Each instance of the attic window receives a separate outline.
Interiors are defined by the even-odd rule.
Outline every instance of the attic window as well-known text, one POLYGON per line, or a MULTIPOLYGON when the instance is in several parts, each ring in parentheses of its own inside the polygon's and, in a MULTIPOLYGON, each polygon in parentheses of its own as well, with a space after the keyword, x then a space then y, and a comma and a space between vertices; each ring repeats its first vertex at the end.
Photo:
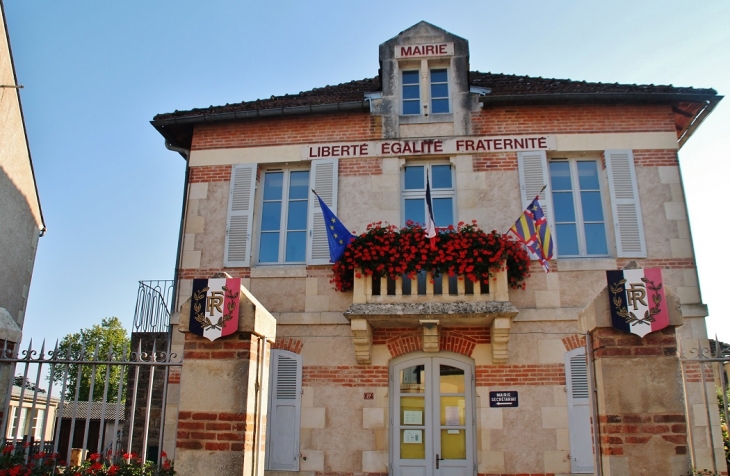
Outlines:
POLYGON ((421 113, 420 100, 420 76, 418 70, 402 71, 402 81, 403 115, 416 115, 421 113))

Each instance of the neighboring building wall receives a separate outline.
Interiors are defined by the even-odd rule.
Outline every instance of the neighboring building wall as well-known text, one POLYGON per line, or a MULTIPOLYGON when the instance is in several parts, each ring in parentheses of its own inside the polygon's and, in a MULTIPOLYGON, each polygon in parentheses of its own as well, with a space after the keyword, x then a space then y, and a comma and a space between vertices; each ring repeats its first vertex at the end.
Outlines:
MULTIPOLYGON (((18 89, 7 87, 0 87, 0 221, 3 225, 0 231, 0 249, 4 250, 0 257, 0 282, 4 283, 0 290, 0 307, 5 307, 22 329, 27 298, 40 231, 45 229, 38 200, 19 99, 18 89)), ((3 11, 0 23, 0 85, 9 86, 17 85, 15 77, 3 11)))

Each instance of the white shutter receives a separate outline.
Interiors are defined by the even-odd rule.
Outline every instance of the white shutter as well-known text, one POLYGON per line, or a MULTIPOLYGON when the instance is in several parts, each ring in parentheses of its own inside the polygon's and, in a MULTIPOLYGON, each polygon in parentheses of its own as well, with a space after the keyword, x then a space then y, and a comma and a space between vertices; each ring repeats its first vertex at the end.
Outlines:
POLYGON ((282 350, 271 350, 271 370, 266 453, 266 470, 299 471, 299 445, 301 404, 302 356, 291 352, 282 350))
POLYGON ((632 150, 605 150, 605 157, 609 186, 617 251, 617 257, 634 257, 639 258, 647 256, 642 217, 632 150))
POLYGON ((567 390, 571 468, 571 473, 593 473, 594 464, 593 447, 590 419, 591 414, 587 363, 586 358, 585 348, 581 347, 568 352, 565 357, 567 390))
MULTIPOLYGON (((551 231, 551 235, 553 239, 554 255, 557 255, 557 242, 560 237, 556 237, 553 215, 551 184, 546 155, 546 151, 529 151, 525 152, 518 152, 518 167, 522 205, 523 212, 527 207, 538 194, 541 207, 546 218, 551 231), (547 187, 541 193, 540 190, 544 187, 547 187)), ((538 259, 535 255, 530 253, 533 260, 538 259)))
MULTIPOLYGON (((311 265, 330 264, 330 257, 327 233, 325 227, 323 215, 317 198, 312 193, 309 208, 308 227, 309 235, 307 253, 307 264, 311 265)), ((332 159, 312 160, 310 176, 310 188, 314 189, 336 216, 337 209, 338 165, 338 159, 332 159)))
POLYGON ((224 254, 224 267, 250 267, 251 247, 251 240, 254 200, 256 181, 257 164, 240 164, 233 167, 231 179, 224 254))

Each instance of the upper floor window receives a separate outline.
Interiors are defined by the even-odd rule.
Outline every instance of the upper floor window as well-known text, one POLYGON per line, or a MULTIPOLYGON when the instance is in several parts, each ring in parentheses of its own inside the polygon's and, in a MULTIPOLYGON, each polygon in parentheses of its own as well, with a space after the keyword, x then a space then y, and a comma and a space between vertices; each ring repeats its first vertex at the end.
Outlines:
POLYGON ((448 78, 448 70, 445 68, 434 68, 429 70, 429 84, 422 91, 420 80, 421 74, 419 70, 406 70, 402 71, 402 101, 403 115, 416 115, 432 113, 436 114, 441 113, 450 113, 450 107, 448 78), (430 106, 422 106, 422 101, 430 106))
POLYGON ((431 113, 449 113, 449 98, 448 77, 446 69, 430 69, 430 77, 431 113))
POLYGON ((420 74, 418 70, 413 70, 411 71, 402 71, 402 84, 403 114, 406 115, 421 114, 420 97, 420 74))
POLYGON ((252 262, 263 265, 294 264, 324 265, 330 262, 328 239, 322 211, 310 189, 315 189, 332 211, 337 214, 337 181, 338 159, 313 159, 307 168, 300 167, 289 168, 261 168, 255 163, 236 164, 232 167, 224 252, 224 267, 250 267, 252 262))
POLYGON ((453 172, 450 163, 422 163, 420 164, 406 165, 403 174, 403 185, 402 194, 404 222, 412 221, 416 223, 425 224, 427 210, 425 197, 426 185, 426 172, 428 174, 431 191, 435 225, 444 228, 455 223, 455 190, 453 172))
POLYGON ((302 263, 306 262, 307 240, 307 224, 309 200, 309 170, 276 170, 264 172, 263 180, 263 193, 259 247, 259 263, 302 263))
POLYGON ((599 176, 599 166, 597 160, 551 160, 549 164, 549 169, 553 200, 555 231, 559 257, 608 256, 608 251, 605 218, 599 176))

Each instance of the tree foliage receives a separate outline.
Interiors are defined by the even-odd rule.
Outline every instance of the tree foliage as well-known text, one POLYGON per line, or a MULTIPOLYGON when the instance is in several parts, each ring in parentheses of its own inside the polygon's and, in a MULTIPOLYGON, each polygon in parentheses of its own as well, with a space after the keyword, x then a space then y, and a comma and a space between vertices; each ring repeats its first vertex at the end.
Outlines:
MULTIPOLYGON (((111 353, 112 360, 122 360, 127 353, 130 343, 127 331, 117 317, 102 318, 101 324, 96 324, 91 327, 66 336, 60 342, 58 348, 58 355, 59 359, 66 359, 69 355, 72 360, 87 361, 93 360, 100 361, 108 361, 111 353)), ((104 396, 105 382, 107 369, 106 365, 73 363, 69 364, 57 364, 52 372, 51 377, 59 386, 63 385, 64 374, 68 375, 65 396, 66 400, 77 400, 76 393, 78 385, 78 401, 87 401, 90 395, 92 375, 96 374, 91 401, 102 401, 104 396)), ((121 380, 122 388, 122 400, 126 394, 126 375, 125 366, 112 364, 109 368, 109 381, 106 401, 111 402, 116 400, 119 385, 121 380)))

